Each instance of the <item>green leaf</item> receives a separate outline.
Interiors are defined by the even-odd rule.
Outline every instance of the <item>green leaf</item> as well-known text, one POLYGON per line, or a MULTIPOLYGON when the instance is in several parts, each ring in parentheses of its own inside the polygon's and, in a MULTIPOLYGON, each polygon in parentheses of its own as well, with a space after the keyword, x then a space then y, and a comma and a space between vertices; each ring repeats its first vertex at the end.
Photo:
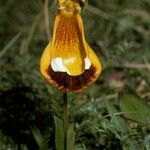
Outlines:
POLYGON ((143 102, 142 99, 139 98, 135 96, 131 95, 126 95, 120 98, 120 104, 119 102, 120 108, 124 113, 124 117, 125 116, 130 119, 137 122, 147 125, 150 127, 150 107, 143 102))
POLYGON ((54 118, 55 124, 55 140, 56 150, 64 150, 64 136, 63 121, 62 120, 55 116, 54 118))
POLYGON ((73 126, 70 126, 67 133, 67 150, 74 150, 75 140, 75 132, 73 126))
POLYGON ((39 150, 47 150, 48 148, 48 146, 45 142, 38 128, 34 127, 31 128, 31 129, 33 136, 35 139, 39 147, 39 150))
POLYGON ((124 119, 121 118, 118 114, 118 112, 114 106, 107 100, 105 100, 105 104, 110 116, 111 116, 111 121, 114 126, 115 126, 118 131, 123 132, 127 132, 128 131, 128 127, 124 119))

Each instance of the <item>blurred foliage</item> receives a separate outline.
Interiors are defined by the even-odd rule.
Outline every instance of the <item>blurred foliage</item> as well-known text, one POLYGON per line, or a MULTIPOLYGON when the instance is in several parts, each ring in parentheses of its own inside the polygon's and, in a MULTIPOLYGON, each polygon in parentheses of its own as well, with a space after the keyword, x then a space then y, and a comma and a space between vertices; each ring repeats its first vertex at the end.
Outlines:
MULTIPOLYGON (((76 146, 76 150, 110 150, 115 148, 115 150, 150 150, 150 130, 149 126, 150 122, 148 115, 150 110, 150 66, 150 32, 150 0, 144 0, 89 0, 89 4, 84 9, 82 14, 84 22, 86 38, 101 60, 103 64, 103 72, 96 83, 84 92, 77 94, 69 94, 70 121, 75 124, 76 146)), ((39 72, 39 61, 43 50, 48 43, 45 26, 44 15, 44 1, 38 0, 34 1, 18 0, 0 0, 0 93, 0 150, 21 150, 46 149, 55 150, 54 131, 55 133, 53 116, 62 117, 62 95, 55 89, 50 86, 42 77, 39 72)), ((50 31, 52 32, 53 19, 55 14, 56 5, 50 0, 49 12, 50 18, 50 31)))

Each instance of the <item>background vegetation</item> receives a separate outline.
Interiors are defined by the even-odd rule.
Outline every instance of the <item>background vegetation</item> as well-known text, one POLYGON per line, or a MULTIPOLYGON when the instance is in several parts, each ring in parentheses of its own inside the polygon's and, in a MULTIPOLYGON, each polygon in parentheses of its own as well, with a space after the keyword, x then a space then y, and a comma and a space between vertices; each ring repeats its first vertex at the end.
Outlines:
MULTIPOLYGON (((84 21, 86 37, 91 46, 100 57, 103 64, 103 72, 96 83, 87 89, 85 92, 77 94, 69 94, 69 98, 70 120, 74 125, 76 136, 76 150, 145 150, 150 150, 150 57, 150 0, 89 0, 89 5, 86 6, 82 13, 84 21)), ((44 49, 48 42, 46 33, 44 11, 44 1, 39 0, 33 1, 21 0, 0 0, 0 150, 27 150, 46 149, 55 150, 54 133, 54 121, 53 116, 62 117, 62 95, 55 89, 50 86, 41 76, 39 69, 39 63, 40 57, 44 49)), ((50 26, 50 30, 52 34, 53 19, 55 12, 55 4, 51 0, 49 3, 50 26)))

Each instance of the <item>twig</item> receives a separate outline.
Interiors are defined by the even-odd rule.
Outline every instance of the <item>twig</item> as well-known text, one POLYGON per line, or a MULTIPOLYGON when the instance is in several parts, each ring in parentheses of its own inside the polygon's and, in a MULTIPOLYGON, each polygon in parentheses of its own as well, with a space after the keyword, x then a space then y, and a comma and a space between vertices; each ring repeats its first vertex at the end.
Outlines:
POLYGON ((139 17, 144 19, 149 20, 149 13, 146 11, 142 9, 133 9, 135 10, 131 9, 124 9, 121 13, 121 14, 126 15, 134 16, 135 17, 139 17))
POLYGON ((44 10, 45 22, 45 27, 48 40, 49 40, 50 36, 50 31, 49 18, 49 13, 48 8, 49 4, 49 0, 45 0, 44 6, 44 10))
POLYGON ((150 64, 146 63, 148 64, 131 64, 127 63, 125 64, 121 64, 109 65, 109 67, 121 68, 134 69, 150 69, 150 64))
POLYGON ((147 69, 150 73, 150 68, 148 68, 148 66, 149 64, 147 59, 144 55, 144 60, 146 67, 147 65, 147 69))
POLYGON ((67 101, 67 93, 63 93, 63 104, 64 118, 64 136, 65 134, 64 143, 64 150, 68 149, 67 148, 67 138, 68 124, 68 114, 67 101))
POLYGON ((136 31, 142 34, 142 36, 143 34, 145 38, 149 38, 150 36, 150 31, 145 29, 142 27, 141 26, 137 26, 136 28, 135 26, 135 31, 136 31))
POLYGON ((109 14, 99 9, 94 7, 94 6, 88 4, 86 8, 85 6, 85 9, 92 13, 93 13, 103 18, 108 20, 112 19, 112 16, 109 14))
POLYGON ((101 119, 107 118, 113 116, 118 116, 128 114, 141 114, 143 112, 135 111, 131 111, 129 112, 118 112, 114 113, 111 115, 100 116, 101 119))
POLYGON ((96 98, 96 102, 103 101, 101 100, 106 100, 115 99, 113 98, 117 99, 118 98, 118 94, 109 94, 111 95, 103 96, 96 98))

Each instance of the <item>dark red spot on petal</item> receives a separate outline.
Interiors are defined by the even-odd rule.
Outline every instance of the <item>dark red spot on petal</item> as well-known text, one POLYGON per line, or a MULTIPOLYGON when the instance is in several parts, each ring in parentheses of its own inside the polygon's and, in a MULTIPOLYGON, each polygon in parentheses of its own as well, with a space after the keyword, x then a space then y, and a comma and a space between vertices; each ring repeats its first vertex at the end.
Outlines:
POLYGON ((65 72, 54 72, 50 66, 48 70, 47 71, 48 75, 51 77, 51 81, 50 81, 53 86, 57 88, 63 92, 74 91, 79 91, 86 88, 88 85, 94 81, 95 81, 96 77, 95 72, 96 72, 96 68, 93 66, 91 66, 90 69, 84 71, 81 75, 75 76, 71 76, 69 75, 65 72))

